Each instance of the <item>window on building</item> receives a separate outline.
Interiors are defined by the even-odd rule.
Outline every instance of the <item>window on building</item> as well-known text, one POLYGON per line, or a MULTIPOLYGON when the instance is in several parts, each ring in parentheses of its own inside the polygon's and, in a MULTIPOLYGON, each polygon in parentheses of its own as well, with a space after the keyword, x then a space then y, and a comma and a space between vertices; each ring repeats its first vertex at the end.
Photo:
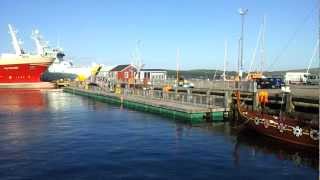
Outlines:
POLYGON ((125 79, 129 78, 129 73, 128 72, 124 72, 124 78, 127 78, 125 79))

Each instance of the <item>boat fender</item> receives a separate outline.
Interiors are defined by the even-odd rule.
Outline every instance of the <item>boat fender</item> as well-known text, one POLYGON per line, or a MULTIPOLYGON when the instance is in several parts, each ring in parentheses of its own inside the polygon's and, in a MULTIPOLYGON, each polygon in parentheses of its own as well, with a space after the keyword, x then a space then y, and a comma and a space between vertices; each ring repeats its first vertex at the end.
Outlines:
POLYGON ((269 127, 269 120, 268 119, 264 119, 264 127, 267 128, 269 127))
POLYGON ((260 120, 257 116, 255 119, 256 120, 254 120, 256 125, 259 125, 260 124, 260 120))
POLYGON ((293 128, 293 134, 297 137, 303 136, 302 135, 302 128, 301 128, 298 126, 294 127, 293 128))
POLYGON ((314 140, 319 140, 319 132, 316 130, 311 130, 310 133, 310 137, 314 140))
POLYGON ((279 123, 278 126, 279 131, 282 133, 283 133, 286 127, 286 125, 282 123, 279 123))
POLYGON ((258 98, 259 98, 259 102, 264 105, 267 103, 268 103, 268 92, 266 91, 261 91, 260 93, 259 91, 258 98))

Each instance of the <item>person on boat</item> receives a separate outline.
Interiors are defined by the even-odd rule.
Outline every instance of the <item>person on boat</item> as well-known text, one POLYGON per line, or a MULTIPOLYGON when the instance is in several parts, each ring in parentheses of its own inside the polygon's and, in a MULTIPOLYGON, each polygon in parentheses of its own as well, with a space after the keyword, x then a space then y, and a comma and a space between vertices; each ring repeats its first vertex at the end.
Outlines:
POLYGON ((261 107, 261 112, 263 115, 265 108, 265 107, 268 102, 268 92, 266 91, 260 91, 258 95, 259 101, 259 103, 261 107))

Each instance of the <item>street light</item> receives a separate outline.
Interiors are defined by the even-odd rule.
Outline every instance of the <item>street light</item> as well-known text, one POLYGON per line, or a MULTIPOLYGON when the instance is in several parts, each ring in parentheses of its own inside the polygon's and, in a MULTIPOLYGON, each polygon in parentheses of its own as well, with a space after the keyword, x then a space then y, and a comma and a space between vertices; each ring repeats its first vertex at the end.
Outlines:
POLYGON ((240 46, 240 53, 238 63, 238 67, 239 77, 242 78, 243 68, 243 43, 244 39, 243 35, 244 29, 244 18, 248 11, 248 9, 244 9, 241 8, 240 7, 238 11, 241 17, 241 34, 239 46, 240 46))

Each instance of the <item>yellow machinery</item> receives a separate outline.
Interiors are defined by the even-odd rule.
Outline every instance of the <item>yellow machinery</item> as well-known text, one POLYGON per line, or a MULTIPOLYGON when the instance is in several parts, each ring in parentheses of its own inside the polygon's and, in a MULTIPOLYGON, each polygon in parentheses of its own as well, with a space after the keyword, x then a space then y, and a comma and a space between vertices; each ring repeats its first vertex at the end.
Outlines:
POLYGON ((163 91, 167 93, 168 92, 172 89, 172 86, 168 85, 166 85, 163 87, 163 91))
POLYGON ((96 76, 100 71, 102 67, 101 65, 95 65, 90 68, 90 72, 83 72, 78 74, 76 80, 77 81, 83 82, 87 80, 89 77, 90 79, 90 83, 94 83, 95 81, 96 76))
POLYGON ((248 80, 255 80, 263 78, 263 74, 260 72, 250 72, 249 74, 248 72, 247 79, 248 80))

